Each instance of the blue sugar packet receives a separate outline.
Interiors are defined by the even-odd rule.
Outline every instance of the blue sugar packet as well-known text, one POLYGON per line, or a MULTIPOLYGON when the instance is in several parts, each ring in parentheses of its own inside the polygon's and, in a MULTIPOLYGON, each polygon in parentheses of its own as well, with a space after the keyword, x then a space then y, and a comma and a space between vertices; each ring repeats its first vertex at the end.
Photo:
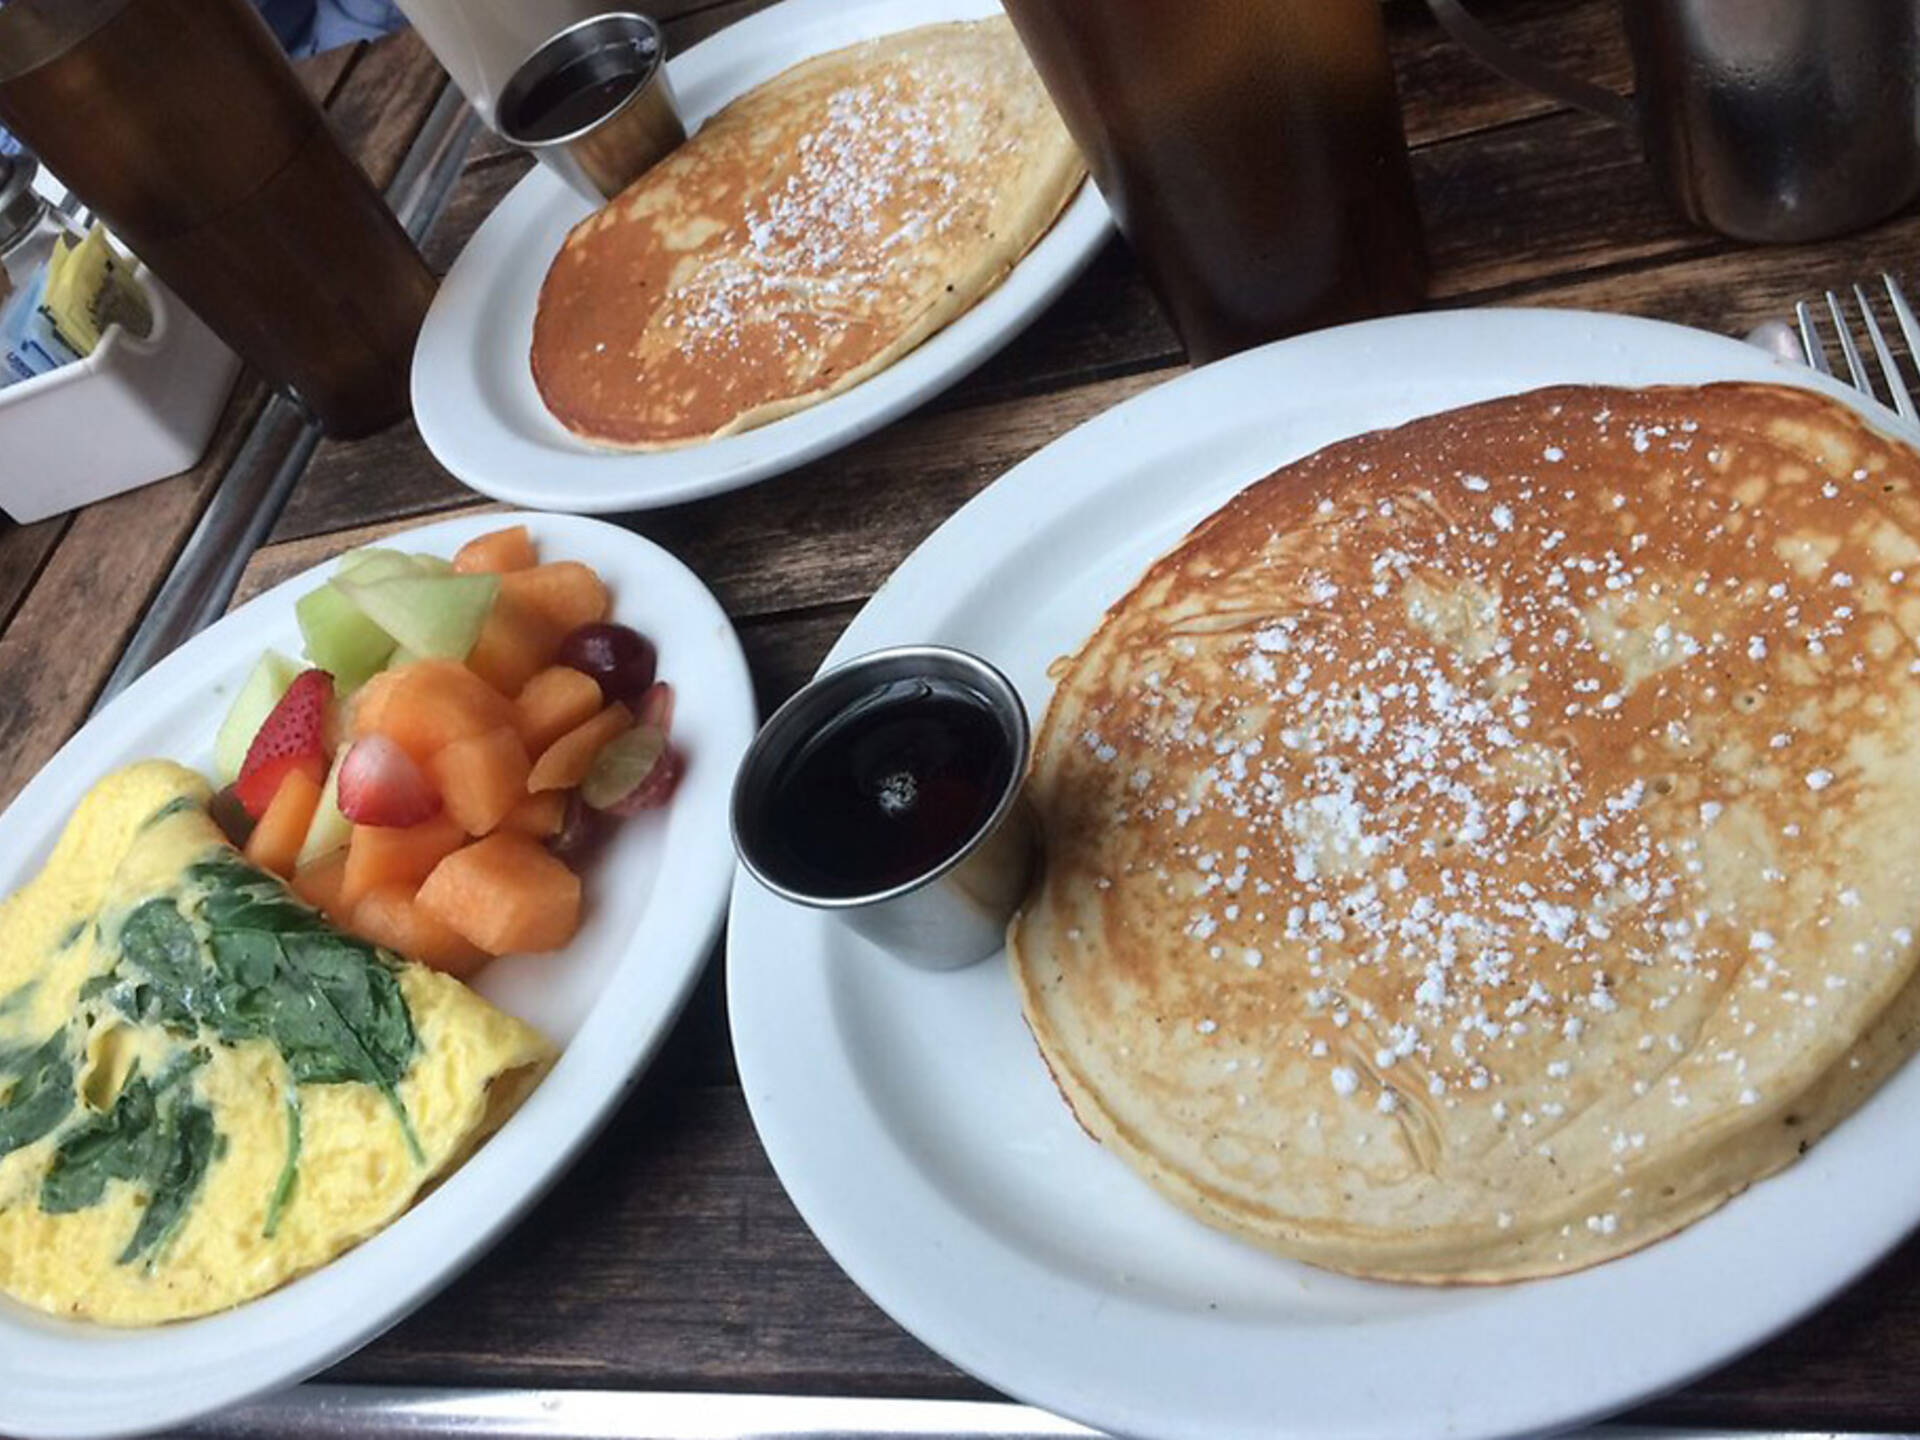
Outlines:
POLYGON ((12 295, 0 312, 0 357, 5 363, 0 369, 0 387, 74 363, 80 358, 66 343, 39 309, 48 276, 44 265, 12 295))

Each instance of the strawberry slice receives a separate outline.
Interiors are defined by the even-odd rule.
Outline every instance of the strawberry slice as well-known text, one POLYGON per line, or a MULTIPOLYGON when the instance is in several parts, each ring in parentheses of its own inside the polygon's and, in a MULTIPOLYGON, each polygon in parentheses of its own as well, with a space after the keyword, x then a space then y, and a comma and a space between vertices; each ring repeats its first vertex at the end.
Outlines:
POLYGON ((286 774, 293 769, 305 770, 317 784, 324 783, 329 761, 326 733, 334 703, 333 677, 322 669, 308 669, 297 676, 261 725, 249 747, 232 791, 249 817, 257 820, 265 813, 286 774))
POLYGON ((342 815, 357 825, 402 828, 431 819, 441 808, 441 798, 421 767, 398 743, 381 734, 371 734, 354 741, 342 759, 337 784, 337 799, 342 815))

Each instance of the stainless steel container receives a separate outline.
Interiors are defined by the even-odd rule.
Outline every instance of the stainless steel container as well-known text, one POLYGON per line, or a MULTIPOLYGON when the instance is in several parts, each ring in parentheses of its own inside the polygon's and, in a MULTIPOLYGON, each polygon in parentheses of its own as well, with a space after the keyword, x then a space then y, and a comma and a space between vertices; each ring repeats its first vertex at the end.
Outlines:
POLYGON ((632 12, 609 12, 566 27, 544 43, 519 66, 501 89, 494 116, 495 129, 505 140, 536 155, 581 194, 597 202, 614 196, 687 138, 666 73, 664 37, 652 19, 632 12))
POLYGON ((1428 0, 1433 13, 1457 41, 1507 77, 1636 130, 1663 191, 1687 219, 1739 239, 1799 243, 1846 233, 1892 214, 1920 192, 1920 0, 1625 0, 1622 11, 1637 80, 1632 100, 1555 70, 1508 46, 1454 0, 1428 0))
POLYGON ((1006 925, 1024 896, 1036 848, 1034 824, 1021 792, 1032 742, 1025 707, 1011 683, 992 664, 965 652, 937 646, 912 646, 874 652, 823 673, 783 705, 764 726, 744 757, 731 797, 734 847, 747 871, 771 891, 788 901, 838 913, 854 930, 906 962, 931 970, 954 969, 988 957, 1003 947, 1006 925), (812 739, 881 687, 916 679, 958 682, 988 703, 1006 749, 1006 785, 971 836, 925 871, 889 888, 851 896, 816 894, 782 868, 767 835, 768 804, 778 776, 812 739))

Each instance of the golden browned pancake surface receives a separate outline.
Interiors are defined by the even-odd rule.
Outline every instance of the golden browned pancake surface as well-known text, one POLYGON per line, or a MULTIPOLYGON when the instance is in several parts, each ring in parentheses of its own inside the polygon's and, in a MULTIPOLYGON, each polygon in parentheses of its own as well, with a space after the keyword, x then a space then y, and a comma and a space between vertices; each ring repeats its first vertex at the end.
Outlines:
POLYGON ((1417 1280, 1518 1278, 1590 1265, 1668 1234, 1801 1153, 1914 1048, 1920 871, 1910 855, 1920 812, 1920 459, 1825 398, 1781 387, 1555 388, 1469 407, 1326 448, 1244 491, 1156 564, 1064 668, 1036 750, 1031 789, 1046 832, 1046 873, 1011 930, 1015 973, 1041 1050, 1082 1123, 1168 1195, 1210 1222, 1283 1253, 1359 1274, 1417 1280))
POLYGON ((690 443, 759 425, 822 400, 884 367, 975 303, 1045 231, 1082 178, 1082 163, 1007 22, 997 19, 908 30, 808 60, 739 98, 707 122, 690 141, 571 233, 542 285, 530 363, 547 408, 575 434, 607 446, 642 449, 690 443))

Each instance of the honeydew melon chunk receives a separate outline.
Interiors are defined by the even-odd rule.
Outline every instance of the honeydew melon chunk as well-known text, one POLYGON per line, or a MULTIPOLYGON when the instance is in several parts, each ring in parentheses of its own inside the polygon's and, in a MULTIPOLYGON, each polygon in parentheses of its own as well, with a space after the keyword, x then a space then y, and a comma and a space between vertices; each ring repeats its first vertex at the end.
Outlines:
POLYGON ((356 574, 332 582, 402 648, 419 656, 463 661, 473 647, 500 586, 499 576, 488 574, 403 575, 366 583, 356 574))
POLYGON ((255 735, 303 667, 277 651, 269 650, 263 653, 236 694, 216 734, 214 745, 215 770, 221 786, 234 783, 255 735))
POLYGON ((383 666, 395 648, 395 639, 369 618, 341 587, 330 581, 296 601, 296 615, 305 643, 305 653, 314 665, 332 674, 337 694, 356 689, 383 666))
POLYGON ((335 578, 352 578, 364 583, 373 583, 402 576, 423 574, 438 575, 453 573, 451 563, 439 557, 421 554, 411 554, 383 547, 363 547, 341 555, 336 567, 335 578))
POLYGON ((352 824, 340 810, 337 795, 338 778, 347 746, 342 745, 335 754, 316 809, 295 863, 296 872, 346 846, 351 839, 352 824))

